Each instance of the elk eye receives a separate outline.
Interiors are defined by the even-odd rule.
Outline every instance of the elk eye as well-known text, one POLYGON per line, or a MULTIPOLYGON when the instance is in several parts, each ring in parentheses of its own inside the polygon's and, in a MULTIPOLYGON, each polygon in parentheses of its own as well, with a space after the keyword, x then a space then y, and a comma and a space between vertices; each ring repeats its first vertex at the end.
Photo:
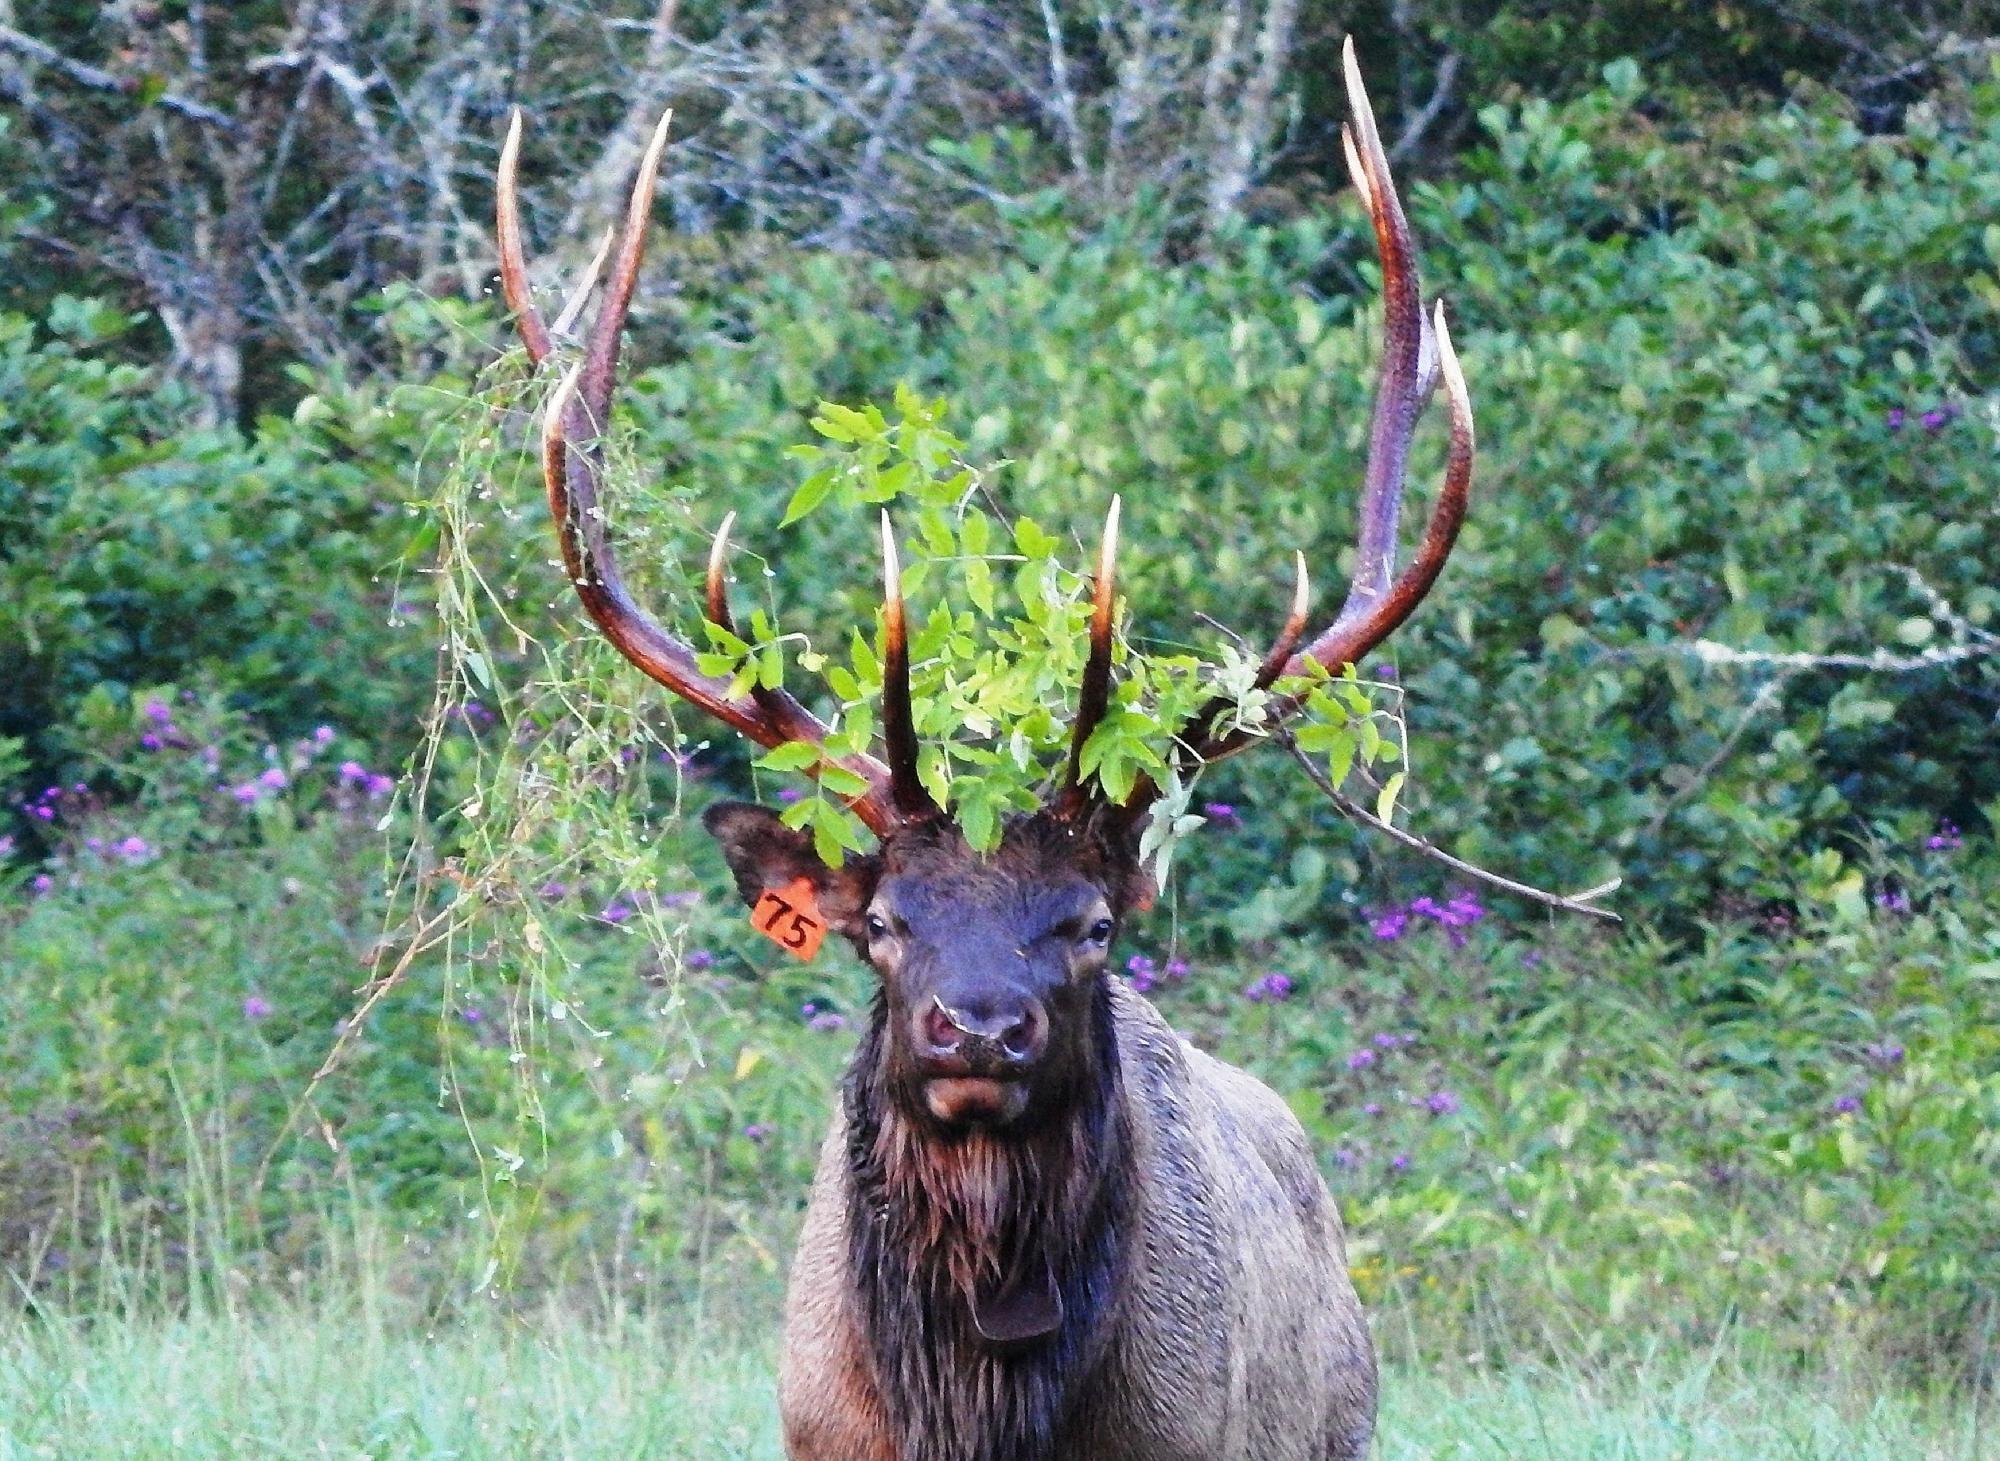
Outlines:
POLYGON ((1107 944, 1115 930, 1115 923, 1110 917, 1101 918, 1091 925, 1086 935, 1086 942, 1097 944, 1107 944))
POLYGON ((865 929, 869 940, 879 940, 887 937, 889 931, 888 926, 884 919, 877 914, 871 912, 865 918, 865 929))

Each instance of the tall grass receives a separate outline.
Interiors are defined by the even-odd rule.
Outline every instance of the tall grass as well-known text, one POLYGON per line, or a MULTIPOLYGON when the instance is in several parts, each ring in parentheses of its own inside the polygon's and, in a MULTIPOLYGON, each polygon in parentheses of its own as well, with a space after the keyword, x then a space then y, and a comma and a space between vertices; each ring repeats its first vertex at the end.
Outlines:
MULTIPOLYGON (((367 1456, 371 1458, 534 1457, 776 1461, 779 1456, 771 1341, 675 1311, 585 1317, 562 1309, 425 1318, 387 1288, 375 1283, 285 1304, 205 1308, 176 1316, 36 1314, 0 1326, 0 1456, 162 1458, 367 1456)), ((1701 1354, 1657 1354, 1627 1364, 1571 1367, 1388 1369, 1377 1453, 1381 1461, 1540 1457, 1556 1461, 1965 1461, 1993 1453, 1993 1418, 1964 1396, 1949 1401, 1886 1390, 1870 1372, 1833 1361, 1819 1371, 1762 1367, 1728 1347, 1701 1354)))

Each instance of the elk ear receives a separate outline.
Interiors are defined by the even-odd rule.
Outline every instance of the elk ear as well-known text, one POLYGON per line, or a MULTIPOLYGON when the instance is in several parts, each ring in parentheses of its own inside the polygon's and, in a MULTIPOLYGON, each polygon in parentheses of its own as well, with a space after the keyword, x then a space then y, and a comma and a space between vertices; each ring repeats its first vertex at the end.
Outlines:
POLYGON ((800 877, 810 880, 816 891, 820 911, 833 931, 855 937, 880 871, 879 856, 849 857, 839 869, 830 869, 814 850, 810 836, 783 823, 777 813, 751 803, 728 801, 712 805, 703 815, 704 826, 719 843, 743 900, 752 907, 766 890, 780 890, 800 877))

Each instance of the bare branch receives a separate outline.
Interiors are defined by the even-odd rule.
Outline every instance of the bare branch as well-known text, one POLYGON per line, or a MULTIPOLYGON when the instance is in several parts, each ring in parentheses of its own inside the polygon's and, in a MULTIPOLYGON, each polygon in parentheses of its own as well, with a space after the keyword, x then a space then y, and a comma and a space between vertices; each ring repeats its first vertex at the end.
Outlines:
MULTIPOLYGON (((28 58, 56 71, 74 84, 93 90, 135 97, 143 95, 140 82, 70 58, 55 48, 11 26, 0 25, 0 48, 28 58)), ((238 129, 235 119, 212 108, 167 90, 152 98, 152 104, 223 132, 232 133, 238 129)))
POLYGON ((1397 827, 1373 814, 1340 791, 1308 754, 1301 749, 1290 731, 1280 731, 1275 738, 1304 770, 1311 782, 1343 815, 1464 876, 1544 906, 1615 923, 1623 921, 1619 914, 1598 906, 1596 901, 1616 891, 1622 884, 1620 877, 1571 895, 1556 894, 1492 872, 1446 852, 1427 839, 1397 827))

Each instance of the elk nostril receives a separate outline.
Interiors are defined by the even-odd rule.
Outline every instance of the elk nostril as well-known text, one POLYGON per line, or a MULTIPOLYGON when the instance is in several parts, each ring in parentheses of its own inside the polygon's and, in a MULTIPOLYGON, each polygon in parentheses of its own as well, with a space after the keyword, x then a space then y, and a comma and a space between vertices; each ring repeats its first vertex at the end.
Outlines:
POLYGON ((1046 1018, 1038 1004, 1030 1003, 1023 1010, 1018 1018, 1007 1026, 998 1037, 998 1042, 1007 1056, 1020 1063, 1030 1062, 1040 1055, 1046 1042, 1046 1018))
POLYGON ((967 1032, 940 1003, 935 1000, 922 1021, 922 1033, 927 1044, 935 1054, 951 1054, 958 1050, 967 1032))

